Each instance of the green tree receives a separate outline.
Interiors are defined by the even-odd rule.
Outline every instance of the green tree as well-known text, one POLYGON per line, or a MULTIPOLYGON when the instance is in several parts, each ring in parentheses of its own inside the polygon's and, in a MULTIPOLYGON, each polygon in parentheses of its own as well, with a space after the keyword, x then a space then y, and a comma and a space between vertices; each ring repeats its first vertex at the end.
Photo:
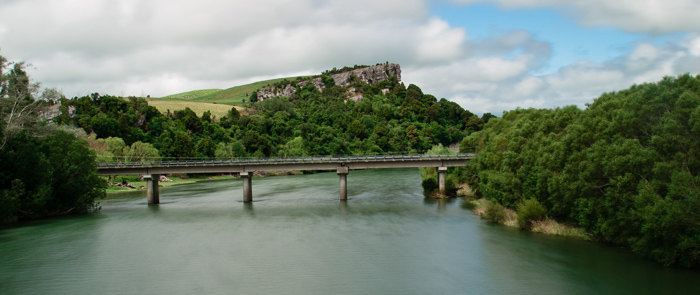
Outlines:
POLYGON ((233 159, 242 157, 246 157, 245 148, 239 141, 232 141, 234 142, 228 143, 221 142, 217 144, 215 151, 215 157, 219 159, 233 159))
POLYGON ((306 148, 304 139, 300 136, 299 136, 287 142, 281 150, 280 153, 283 157, 289 158, 294 157, 303 157, 308 156, 308 152, 306 148))
POLYGON ((198 157, 205 158, 214 157, 215 153, 215 146, 211 139, 211 137, 207 136, 199 140, 195 147, 195 151, 196 151, 198 157))
POLYGON ((157 149, 153 147, 153 145, 149 143, 145 143, 138 141, 129 146, 124 146, 123 151, 124 160, 128 162, 153 162, 160 161, 159 153, 157 149))
POLYGON ((191 137, 187 134, 183 132, 179 131, 180 132, 176 132, 172 143, 170 155, 178 160, 192 158, 196 157, 194 144, 191 137))

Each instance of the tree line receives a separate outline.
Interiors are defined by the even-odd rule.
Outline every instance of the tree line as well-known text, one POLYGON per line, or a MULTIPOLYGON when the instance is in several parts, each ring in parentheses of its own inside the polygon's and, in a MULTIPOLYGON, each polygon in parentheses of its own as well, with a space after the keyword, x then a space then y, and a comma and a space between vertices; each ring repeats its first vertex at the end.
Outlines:
POLYGON ((462 174, 476 194, 513 209, 525 203, 539 203, 548 217, 580 225, 595 240, 629 247, 634 251, 665 264, 697 268, 700 264, 700 130, 700 75, 694 77, 687 74, 676 77, 667 77, 657 83, 635 85, 625 90, 603 94, 583 110, 574 106, 552 109, 518 109, 504 113, 503 117, 490 120, 482 130, 466 136, 461 147, 476 147, 477 158, 469 163, 462 174))
POLYGON ((426 94, 416 85, 405 86, 394 79, 373 85, 359 82, 353 87, 365 97, 358 102, 346 98, 347 87, 327 86, 322 93, 309 83, 300 88, 290 97, 279 97, 247 104, 246 114, 242 114, 233 106, 225 117, 215 118, 208 111, 199 116, 189 108, 161 113, 142 98, 131 97, 127 99, 94 93, 88 96, 61 99, 62 114, 53 120, 57 123, 80 128, 94 135, 90 142, 93 147, 101 147, 112 138, 120 138, 123 142, 120 148, 98 148, 100 160, 116 161, 128 158, 121 150, 125 148, 150 150, 144 158, 129 157, 134 160, 206 158, 267 157, 291 157, 313 155, 369 154, 425 152, 438 143, 447 146, 459 143, 466 134, 480 130, 491 115, 487 113, 482 119, 453 102, 426 94), (386 94, 381 89, 390 89, 386 94))

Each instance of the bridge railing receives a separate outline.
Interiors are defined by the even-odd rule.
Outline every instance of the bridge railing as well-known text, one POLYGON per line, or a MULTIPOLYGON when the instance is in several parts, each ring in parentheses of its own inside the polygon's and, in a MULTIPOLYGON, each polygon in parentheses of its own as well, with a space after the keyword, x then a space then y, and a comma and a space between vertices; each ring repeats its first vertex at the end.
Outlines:
POLYGON ((287 158, 246 158, 224 159, 202 159, 167 161, 145 162, 101 162, 97 163, 97 168, 125 168, 156 167, 191 166, 215 166, 230 165, 253 164, 270 164, 293 163, 335 162, 341 161, 358 162, 369 162, 392 161, 430 159, 453 160, 469 159, 476 155, 472 153, 463 153, 461 154, 435 154, 431 155, 419 154, 370 155, 362 156, 355 156, 351 155, 341 156, 320 156, 287 158))

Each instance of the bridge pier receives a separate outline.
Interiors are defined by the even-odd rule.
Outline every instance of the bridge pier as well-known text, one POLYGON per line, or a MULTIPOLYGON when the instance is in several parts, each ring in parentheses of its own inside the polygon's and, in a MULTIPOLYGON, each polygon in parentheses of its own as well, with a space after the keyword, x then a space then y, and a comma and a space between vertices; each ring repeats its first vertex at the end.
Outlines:
POLYGON ((440 194, 444 194, 445 193, 446 185, 446 177, 447 167, 438 167, 437 170, 438 182, 439 186, 439 190, 440 194))
POLYGON ((144 175, 143 179, 146 180, 147 184, 147 194, 148 204, 151 205, 159 204, 159 187, 158 183, 160 178, 160 174, 152 174, 150 175, 144 175))
POLYGON ((349 174, 349 170, 347 166, 342 166, 337 168, 337 174, 339 175, 340 179, 340 200, 342 201, 346 201, 347 199, 347 175, 349 174))
POLYGON ((249 203, 253 201, 252 190, 252 181, 253 173, 251 172, 241 172, 240 174, 241 178, 243 181, 243 202, 245 203, 249 203))

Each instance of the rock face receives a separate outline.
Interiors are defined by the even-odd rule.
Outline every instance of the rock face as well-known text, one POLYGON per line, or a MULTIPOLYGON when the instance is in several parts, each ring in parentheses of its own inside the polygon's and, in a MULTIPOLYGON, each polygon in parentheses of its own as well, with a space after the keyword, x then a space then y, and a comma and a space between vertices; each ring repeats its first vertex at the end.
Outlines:
POLYGON ((371 85, 389 79, 390 76, 395 76, 400 83, 401 81, 401 72, 399 64, 381 64, 379 65, 357 69, 350 71, 331 75, 330 77, 334 79, 335 84, 341 86, 346 86, 352 84, 351 76, 354 75, 359 79, 364 82, 371 85))
MULTIPOLYGON (((401 70, 399 64, 388 63, 356 69, 350 71, 328 75, 334 80, 335 85, 344 87, 353 84, 352 75, 364 83, 372 85, 387 80, 392 76, 396 77, 398 82, 401 82, 401 70)), ((258 90, 257 94, 258 100, 264 100, 275 97, 284 96, 292 96, 298 87, 301 87, 310 82, 321 92, 325 89, 326 85, 322 81, 321 77, 316 78, 299 82, 294 86, 290 84, 283 88, 278 88, 274 86, 267 86, 258 90)), ((351 91, 351 99, 358 101, 362 99, 362 95, 351 91)))
POLYGON ((258 100, 264 100, 275 97, 281 96, 285 96, 290 97, 296 90, 296 88, 290 84, 282 89, 271 86, 264 87, 258 90, 257 94, 258 100))

